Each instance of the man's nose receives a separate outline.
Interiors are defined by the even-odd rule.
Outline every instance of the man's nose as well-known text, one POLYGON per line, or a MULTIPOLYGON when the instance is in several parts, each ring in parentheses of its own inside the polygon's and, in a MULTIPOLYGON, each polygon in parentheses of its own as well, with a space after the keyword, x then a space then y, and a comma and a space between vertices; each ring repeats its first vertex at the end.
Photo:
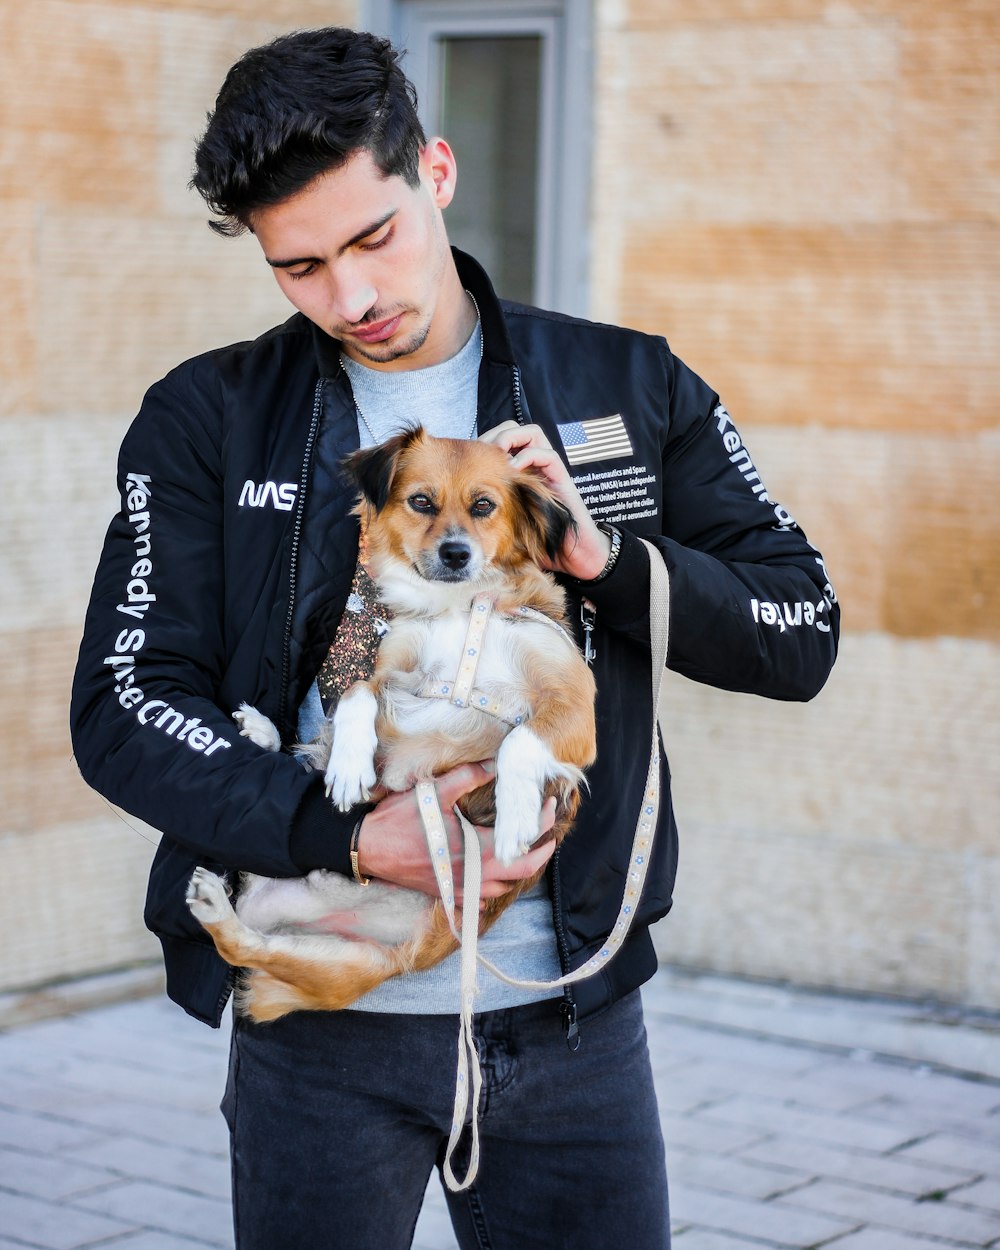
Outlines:
POLYGON ((361 322, 366 314, 376 306, 378 297, 376 289, 369 283, 362 282, 355 284, 340 284, 334 297, 336 311, 340 319, 346 323, 353 325, 361 322))

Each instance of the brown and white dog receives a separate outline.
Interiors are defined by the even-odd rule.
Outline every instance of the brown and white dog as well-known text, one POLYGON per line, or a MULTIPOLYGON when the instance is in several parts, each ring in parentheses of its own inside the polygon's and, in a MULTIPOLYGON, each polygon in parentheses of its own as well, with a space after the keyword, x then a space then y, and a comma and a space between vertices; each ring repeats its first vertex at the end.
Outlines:
MULTIPOLYGON (((561 841, 573 821, 584 770, 595 756, 594 679, 566 629, 564 593, 538 564, 557 555, 573 525, 568 513, 536 475, 514 469, 504 451, 485 442, 435 439, 416 429, 349 457, 348 467, 358 483, 367 562, 393 623, 379 647, 374 674, 348 688, 311 753, 313 766, 325 769, 328 792, 342 811, 366 800, 375 788, 401 792, 465 762, 496 758, 496 780, 464 797, 459 805, 474 824, 494 824, 494 853, 507 864, 537 840, 542 802, 553 793, 560 800, 551 836, 561 841), (491 601, 478 644, 473 696, 458 707, 450 696, 468 641, 470 617, 477 594, 491 601)), ((249 970, 237 1002, 242 1011, 261 1022, 300 1008, 338 1010, 400 971, 430 968, 457 947, 441 903, 424 894, 376 881, 365 887, 335 872, 315 871, 299 879, 271 879, 243 873, 234 911, 223 879, 199 867, 188 888, 188 905, 229 964, 249 970)), ((267 749, 279 749, 278 733, 265 717, 245 705, 235 714, 244 734, 267 749)), ((481 933, 537 878, 538 874, 483 906, 481 933)))

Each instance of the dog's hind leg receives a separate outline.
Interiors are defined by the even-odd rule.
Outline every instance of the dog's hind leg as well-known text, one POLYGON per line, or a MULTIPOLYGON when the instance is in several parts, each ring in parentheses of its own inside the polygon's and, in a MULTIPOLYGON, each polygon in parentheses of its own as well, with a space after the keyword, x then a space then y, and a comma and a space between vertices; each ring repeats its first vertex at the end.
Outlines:
POLYGON ((241 1008, 256 1021, 270 1020, 296 1009, 340 1010, 387 979, 403 971, 430 966, 455 947, 444 918, 433 911, 418 937, 394 947, 368 941, 354 941, 329 934, 263 934, 247 927, 234 911, 221 878, 201 867, 194 874, 187 895, 188 908, 210 934, 221 957, 233 966, 252 970, 245 989, 240 995, 241 1008))

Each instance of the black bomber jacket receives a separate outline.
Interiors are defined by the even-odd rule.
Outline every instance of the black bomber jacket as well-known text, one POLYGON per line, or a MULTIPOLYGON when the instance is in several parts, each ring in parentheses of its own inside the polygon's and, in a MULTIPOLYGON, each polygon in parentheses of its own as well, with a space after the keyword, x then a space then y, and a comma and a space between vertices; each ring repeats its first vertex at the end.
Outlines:
MULTIPOLYGON (((111 523, 96 575, 73 688, 71 723, 76 760, 85 779, 110 800, 163 832, 150 874, 145 919, 164 947, 168 993, 192 1015, 217 1027, 233 978, 183 901, 195 865, 285 877, 324 867, 350 875, 348 841, 356 816, 332 810, 319 777, 286 753, 266 754, 238 735, 230 714, 245 699, 277 722, 285 744, 293 741, 297 709, 328 648, 349 592, 358 552, 354 494, 338 465, 359 444, 355 407, 335 343, 299 314, 261 337, 186 361, 150 389, 122 445, 118 475, 122 507, 111 523)), ((767 492, 719 396, 674 357, 663 339, 497 300, 481 267, 456 251, 461 278, 480 308, 484 340, 478 395, 479 432, 511 419, 539 424, 563 454, 592 514, 623 529, 621 555, 611 575, 585 591, 595 607, 598 752, 574 829, 548 869, 555 929, 564 970, 579 966, 598 949, 616 921, 648 765, 650 723, 648 557, 638 535, 658 546, 671 577, 669 669, 714 686, 787 700, 811 699, 823 686, 836 656, 840 612, 821 557, 789 514, 767 492)), ((631 935, 614 961, 572 988, 560 1006, 568 1029, 649 978, 657 965, 648 926, 670 909, 678 845, 663 760, 661 817, 644 893, 631 935)), ((566 580, 572 616, 578 620, 582 588, 566 580)))

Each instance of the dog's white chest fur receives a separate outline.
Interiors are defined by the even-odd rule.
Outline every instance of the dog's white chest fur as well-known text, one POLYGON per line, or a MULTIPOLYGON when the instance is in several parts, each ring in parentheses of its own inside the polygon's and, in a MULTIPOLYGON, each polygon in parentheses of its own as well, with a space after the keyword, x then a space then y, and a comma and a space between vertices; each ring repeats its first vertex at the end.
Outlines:
POLYGON ((390 790, 403 791, 439 772, 442 740, 463 744, 463 758, 496 759, 496 816, 494 847, 498 858, 508 864, 538 837, 542 793, 547 782, 558 780, 571 787, 582 783, 581 771, 556 759, 549 747, 531 728, 534 695, 532 661, 547 652, 574 651, 572 642, 551 624, 492 612, 481 632, 470 631, 470 610, 454 608, 434 617, 397 616, 383 644, 383 656, 399 657, 381 667, 376 700, 365 686, 349 690, 334 713, 332 749, 325 778, 337 804, 346 809, 365 799, 376 781, 373 756, 376 740, 380 745, 379 781, 390 790), (472 662, 471 698, 458 700, 442 692, 442 686, 451 689, 464 659, 472 662))

